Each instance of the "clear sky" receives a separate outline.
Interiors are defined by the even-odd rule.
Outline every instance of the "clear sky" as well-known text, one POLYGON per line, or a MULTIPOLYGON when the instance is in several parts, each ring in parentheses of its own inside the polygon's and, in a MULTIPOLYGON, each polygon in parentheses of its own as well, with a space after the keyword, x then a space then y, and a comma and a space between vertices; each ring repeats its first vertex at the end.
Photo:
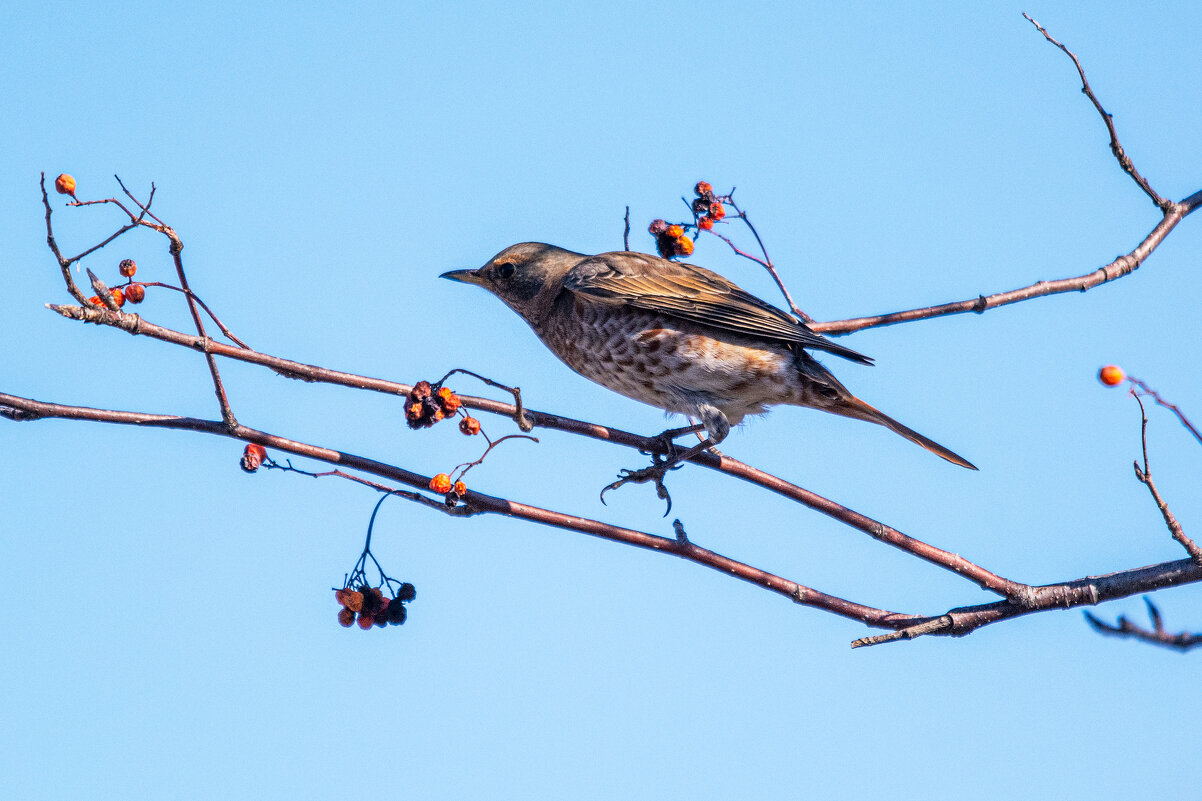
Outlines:
MULTIPOLYGON (((1163 194, 1179 199, 1202 187, 1197 52, 1202 16, 1197 4, 806 4, 514 4, 24 4, 5 13, 0 178, 6 296, 0 390, 62 403, 216 417, 204 360, 179 348, 57 318, 42 304, 68 300, 45 240, 37 173, 71 172, 89 198, 158 185, 155 208, 182 235, 191 284, 252 347, 310 363, 412 383, 461 366, 522 387, 530 406, 650 434, 664 428, 663 415, 576 377, 540 347, 524 324, 483 291, 437 279, 444 270, 479 265, 509 243, 538 239, 587 253, 621 248, 623 207, 631 206, 633 248, 651 249, 646 222, 683 211, 679 198, 700 178, 739 192, 801 307, 821 320, 898 310, 1084 273, 1135 247, 1159 215, 1116 166, 1071 64, 1019 15, 1027 10, 1078 53, 1137 165, 1163 194)), ((849 641, 872 632, 676 559, 492 516, 459 521, 393 500, 377 520, 377 556, 419 592, 405 627, 367 632, 339 628, 331 588, 353 566, 376 495, 347 482, 238 470, 239 443, 205 436, 60 421, 0 424, 0 493, 5 503, 0 569, 9 596, 0 613, 0 780, 7 798, 336 798, 497 799, 1195 797, 1198 658, 1094 635, 1076 610, 1008 622, 972 634, 851 651, 849 641)), ((875 368, 825 360, 856 394, 977 463, 979 474, 958 469, 874 426, 787 407, 734 431, 723 450, 1016 580, 1039 584, 1181 558, 1130 465, 1139 452, 1137 407, 1093 378, 1099 365, 1116 361, 1201 419, 1199 224, 1190 217, 1135 275, 1089 292, 853 335, 841 341, 875 358, 875 368)), ((811 512, 705 470, 687 467, 671 477, 675 508, 695 542, 805 584, 871 605, 927 614, 994 599, 971 585, 811 512)), ((288 380, 233 363, 224 374, 242 423, 434 474, 477 456, 477 444, 447 427, 409 432, 398 399, 288 380)), ((502 448, 469 477, 475 489, 660 534, 672 532, 649 488, 625 488, 600 505, 597 490, 641 456, 552 431, 502 448)), ((1166 412, 1153 412, 1149 438, 1154 475, 1183 523, 1198 536, 1200 448, 1166 412)), ((136 258, 147 281, 172 279, 162 238, 132 234, 84 263, 113 281, 120 258, 136 258)), ((107 209, 69 210, 54 196, 60 242, 75 253, 120 223, 107 209)), ((709 239, 693 258, 776 303, 768 278, 709 239)), ((1157 594, 1170 628, 1202 629, 1202 587, 1157 594)), ((138 310, 152 321, 187 329, 184 306, 159 292, 138 310)), ((1142 617, 1134 597, 1095 611, 1142 617)))

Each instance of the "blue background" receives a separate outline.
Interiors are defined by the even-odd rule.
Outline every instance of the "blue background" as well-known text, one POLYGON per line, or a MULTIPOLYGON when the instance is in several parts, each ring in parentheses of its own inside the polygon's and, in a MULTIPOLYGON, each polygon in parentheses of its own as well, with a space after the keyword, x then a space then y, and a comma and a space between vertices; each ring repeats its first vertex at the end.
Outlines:
MULTIPOLYGON (((1022 18, 1025 9, 1077 52, 1136 164, 1162 194, 1178 199, 1200 188, 1202 112, 1194 69, 1202 20, 1197 4, 1046 3, 1024 7, 1002 4, 394 4, 27 5, 7 13, 0 188, 6 291, 1 390, 71 404, 216 417, 204 360, 178 348, 56 318, 42 304, 69 300, 45 241, 37 174, 73 173, 82 198, 113 196, 116 172, 138 193, 158 184, 154 209, 182 234, 192 287, 254 348, 302 361, 411 383, 462 366, 522 387, 530 406, 651 434, 665 427, 662 413, 607 392, 566 370, 495 298, 436 276, 480 263, 511 242, 539 239, 588 253, 621 248, 623 206, 631 205, 633 248, 650 250, 649 219, 683 215, 679 198, 700 178, 738 191, 801 307, 822 320, 893 311, 1084 273, 1135 247, 1159 215, 1117 165, 1070 62, 1022 18)), ((1076 610, 1011 621, 973 634, 851 651, 847 642, 871 631, 676 559, 497 517, 455 520, 394 500, 380 512, 376 552, 388 570, 419 589, 402 629, 342 630, 330 591, 357 556, 375 494, 347 482, 237 469, 240 445, 224 438, 61 421, 0 425, 1 573, 8 597, 0 616, 0 774, 11 798, 714 798, 789 795, 829 798, 1196 797, 1197 657, 1095 635, 1076 610)), ((841 341, 877 359, 873 369, 826 360, 856 394, 977 463, 980 474, 957 469, 877 427, 788 407, 736 430, 723 450, 1018 581, 1046 583, 1182 557, 1130 467, 1140 448, 1136 404, 1093 379, 1100 364, 1117 362, 1199 417, 1199 227, 1189 218, 1135 275, 1086 293, 856 334, 841 341)), ((702 469, 672 475, 675 510, 696 543, 836 595, 901 611, 929 613, 994 599, 968 583, 804 509, 702 469)), ((434 474, 476 457, 479 445, 446 426, 411 433, 395 398, 285 380, 259 368, 223 362, 230 397, 243 424, 434 474)), ((546 430, 498 450, 468 478, 481 491, 670 536, 649 488, 624 488, 601 507, 596 491, 641 456, 546 430)), ((1163 410, 1152 412, 1152 473, 1188 531, 1199 518, 1199 445, 1163 410)), ((174 280, 164 239, 133 233, 84 262, 112 282, 120 258, 135 257, 145 280, 174 280)), ((113 209, 69 209, 54 195, 58 241, 74 254, 121 224, 113 209)), ((710 237, 693 258, 777 303, 769 278, 710 237)), ((1170 628, 1202 628, 1202 588, 1157 594, 1170 628)), ((179 297, 153 291, 138 313, 179 329, 191 325, 179 297)), ((1135 597, 1097 611, 1143 617, 1135 597)), ((484 417, 490 433, 509 432, 507 420, 484 417)))

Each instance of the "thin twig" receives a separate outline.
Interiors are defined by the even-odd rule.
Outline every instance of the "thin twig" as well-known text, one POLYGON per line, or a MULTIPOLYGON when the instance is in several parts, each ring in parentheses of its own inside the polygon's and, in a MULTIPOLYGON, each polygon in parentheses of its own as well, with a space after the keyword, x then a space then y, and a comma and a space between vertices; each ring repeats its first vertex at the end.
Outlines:
POLYGON ((1184 534, 1183 529, 1158 491, 1151 477, 1148 457, 1147 438, 1148 420, 1143 402, 1139 394, 1131 392, 1138 404, 1141 412, 1141 438, 1143 458, 1142 470, 1138 461, 1134 462, 1134 471, 1138 480, 1148 488, 1172 536, 1187 552, 1195 563, 1202 567, 1202 549, 1191 538, 1184 534))
POLYGON ((1048 31, 1024 11, 1023 16, 1041 32, 1047 41, 1056 46, 1071 59, 1076 68, 1082 83, 1082 91, 1091 102, 1105 123, 1110 137, 1110 149, 1121 167, 1163 212, 1167 212, 1173 203, 1156 193, 1147 181, 1136 169, 1132 161, 1119 142, 1112 115, 1105 110, 1090 86, 1078 57, 1063 44, 1051 36, 1048 31))
POLYGON ((1150 397, 1160 406, 1172 411, 1185 428, 1202 444, 1202 434, 1186 416, 1178 406, 1163 399, 1158 392, 1143 381, 1128 375, 1126 380, 1138 387, 1142 396, 1150 397))
POLYGON ((1144 600, 1153 626, 1151 631, 1133 623, 1124 616, 1119 617, 1116 624, 1109 624, 1087 611, 1083 613, 1089 625, 1097 631, 1104 634, 1131 638, 1182 651, 1187 651, 1202 644, 1202 635, 1183 631, 1172 635, 1166 631, 1159 611, 1150 599, 1145 596, 1144 600))

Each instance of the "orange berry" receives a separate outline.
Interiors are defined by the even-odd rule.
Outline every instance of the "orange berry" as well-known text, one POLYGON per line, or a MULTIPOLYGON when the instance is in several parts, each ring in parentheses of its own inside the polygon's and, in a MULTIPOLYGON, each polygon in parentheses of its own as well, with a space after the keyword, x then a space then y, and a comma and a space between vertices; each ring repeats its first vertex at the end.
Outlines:
POLYGON ((716 220, 721 220, 727 215, 723 204, 716 202, 710 205, 709 215, 716 220))
POLYGON ((1107 386, 1115 386, 1121 383, 1125 380, 1126 376, 1123 370, 1119 367, 1115 365, 1106 365, 1099 370, 1098 377, 1099 381, 1107 386))
POLYGON ((469 436, 478 434, 480 431, 480 424, 479 420, 471 416, 467 416, 462 419, 459 424, 459 428, 462 433, 469 436))
POLYGON ((434 476, 429 483, 429 489, 437 493, 444 494, 448 493, 452 488, 452 483, 448 474, 441 473, 434 476))
POLYGON ((456 495, 463 496, 466 494, 467 490, 465 483, 462 481, 456 481, 453 488, 456 495))
POLYGON ((355 612, 347 608, 341 608, 338 613, 338 622, 344 627, 350 627, 355 621, 355 612))
POLYGON ((712 193, 713 189, 712 185, 710 183, 703 181, 699 181, 695 186, 695 193, 699 196, 703 196, 707 194, 712 193))
POLYGON ((681 256, 688 256, 692 254, 694 250, 694 244, 692 240, 684 236, 680 236, 674 240, 673 244, 675 254, 681 256))
POLYGON ((125 303, 126 299, 125 294, 122 289, 114 287, 109 290, 115 303, 120 309, 125 303))
POLYGON ((119 272, 124 277, 130 278, 137 272, 137 266, 135 261, 131 259, 123 259, 119 265, 119 272))
POLYGON ((58 193, 74 196, 76 188, 76 182, 72 175, 66 174, 60 174, 55 181, 55 188, 58 193))
POLYGON ((678 225, 669 225, 665 232, 666 237, 674 238, 678 238, 682 236, 684 232, 682 226, 678 225))
POLYGON ((362 611, 364 600, 363 592, 355 591, 346 591, 343 602, 346 608, 354 612, 362 611))
POLYGON ((708 215, 700 218, 698 222, 698 227, 702 230, 712 230, 714 223, 714 219, 708 215))
POLYGON ((445 416, 444 412, 440 407, 434 410, 432 417, 432 422, 436 423, 442 420, 445 416))
POLYGON ((128 301, 134 304, 141 303, 145 297, 145 287, 141 284, 134 283, 125 288, 125 296, 128 301))
POLYGON ((91 304, 102 308, 106 308, 103 302, 98 295, 94 295, 88 299, 91 304))
POLYGON ((443 387, 438 390, 438 398, 444 412, 448 415, 454 414, 458 409, 463 401, 452 391, 449 388, 443 387))

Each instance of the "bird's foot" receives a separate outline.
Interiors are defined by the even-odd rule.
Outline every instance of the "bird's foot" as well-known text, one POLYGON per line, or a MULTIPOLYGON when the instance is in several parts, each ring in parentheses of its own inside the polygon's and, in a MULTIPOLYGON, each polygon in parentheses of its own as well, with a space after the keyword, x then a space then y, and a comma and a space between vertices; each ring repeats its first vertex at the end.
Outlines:
POLYGON ((639 484, 653 482, 656 488, 657 497, 666 501, 667 506, 664 517, 670 513, 672 505, 671 497, 664 483, 664 479, 668 471, 677 469, 683 465, 681 457, 685 452, 680 451, 669 441, 666 456, 656 452, 652 454, 653 464, 647 467, 635 470, 625 469, 621 470, 618 480, 607 485, 600 493, 601 502, 605 503, 604 497, 606 492, 617 489, 629 483, 639 484))

